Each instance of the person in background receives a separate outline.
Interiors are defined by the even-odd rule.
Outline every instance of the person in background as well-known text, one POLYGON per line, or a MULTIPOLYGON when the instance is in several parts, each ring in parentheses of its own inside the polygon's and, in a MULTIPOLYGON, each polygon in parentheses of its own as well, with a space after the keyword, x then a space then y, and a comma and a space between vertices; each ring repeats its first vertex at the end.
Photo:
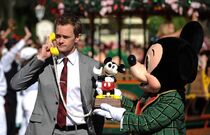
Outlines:
POLYGON ((170 35, 175 33, 175 27, 172 21, 166 21, 165 23, 161 24, 159 28, 156 37, 157 35, 158 39, 165 37, 168 37, 169 35, 172 36, 170 35))
MULTIPOLYGON (((5 103, 4 95, 5 97, 7 90, 7 86, 6 79, 4 73, 3 68, 0 62, 0 135, 6 135, 7 133, 7 128, 6 117, 4 105, 5 103)), ((2 53, 3 47, 3 43, 4 42, 0 41, 0 54, 2 53)))
POLYGON ((139 45, 137 46, 138 45, 134 45, 133 49, 131 50, 131 54, 136 56, 137 61, 141 63, 144 63, 145 51, 146 49, 143 47, 139 45))
MULTIPOLYGON (((24 30, 25 30, 25 34, 23 38, 22 38, 14 44, 8 44, 7 49, 7 51, 5 51, 0 60, 0 62, 4 68, 3 69, 7 82, 7 92, 5 96, 5 106, 7 122, 7 126, 8 130, 7 131, 7 135, 14 135, 16 131, 15 118, 16 120, 16 109, 17 103, 16 92, 12 89, 10 85, 10 81, 12 77, 18 70, 18 64, 16 61, 17 55, 24 46, 27 45, 27 42, 30 37, 31 37, 31 33, 27 27, 25 27, 24 30)), ((5 39, 3 40, 8 40, 8 43, 10 39, 5 39)))
POLYGON ((94 102, 94 97, 96 92, 94 88, 95 86, 95 81, 97 77, 93 72, 93 68, 95 65, 98 69, 101 64, 89 57, 80 53, 77 49, 77 44, 80 39, 82 27, 79 17, 71 14, 64 13, 64 14, 58 17, 55 22, 55 33, 56 37, 55 44, 60 53, 58 56, 52 56, 50 49, 54 44, 49 40, 44 44, 36 56, 15 74, 12 79, 11 82, 12 87, 17 91, 23 90, 30 86, 34 83, 38 81, 38 94, 34 109, 32 114, 26 131, 26 135, 73 135, 77 134, 84 135, 100 135, 102 131, 104 118, 100 116, 95 116, 91 114, 94 102), (99 123, 95 123, 97 119, 99 123))
MULTIPOLYGON (((19 127, 18 135, 24 135, 31 116, 32 112, 34 108, 35 103, 38 91, 38 84, 37 82, 33 84, 24 91, 17 92, 17 108, 16 123, 16 127, 19 127)), ((20 52, 20 61, 21 67, 22 67, 28 63, 38 52, 38 51, 36 48, 32 47, 24 47, 20 52)))

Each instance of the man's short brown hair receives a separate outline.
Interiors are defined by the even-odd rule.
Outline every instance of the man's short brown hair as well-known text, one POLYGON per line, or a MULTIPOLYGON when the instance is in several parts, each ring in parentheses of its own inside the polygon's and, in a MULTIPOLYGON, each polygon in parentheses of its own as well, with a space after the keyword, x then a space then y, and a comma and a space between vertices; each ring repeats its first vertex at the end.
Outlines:
POLYGON ((60 25, 65 25, 69 24, 73 26, 74 28, 74 32, 75 36, 77 36, 81 34, 82 32, 82 26, 79 16, 77 16, 73 14, 68 13, 64 13, 64 14, 58 17, 57 18, 55 21, 55 26, 60 25))

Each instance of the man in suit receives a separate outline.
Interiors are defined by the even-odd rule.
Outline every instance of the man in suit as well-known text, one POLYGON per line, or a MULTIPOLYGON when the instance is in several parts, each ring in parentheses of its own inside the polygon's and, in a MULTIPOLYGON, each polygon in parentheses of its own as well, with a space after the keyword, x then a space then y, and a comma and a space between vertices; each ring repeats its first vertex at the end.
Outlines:
POLYGON ((92 107, 93 108, 95 91, 94 86, 96 77, 93 72, 93 66, 99 67, 99 63, 91 58, 79 53, 76 46, 80 38, 82 30, 81 22, 77 16, 71 15, 65 13, 56 19, 55 25, 56 45, 60 53, 56 58, 50 53, 50 48, 54 44, 48 40, 42 47, 37 56, 35 57, 14 76, 11 81, 12 87, 18 91, 23 90, 37 81, 38 81, 38 93, 36 103, 25 135, 72 135, 70 134, 91 135, 99 134, 94 129, 94 125, 97 125, 97 131, 104 126, 98 126, 101 125, 93 121, 97 119, 91 114, 92 107), (62 124, 60 117, 64 118, 64 123, 62 124), (62 74, 65 67, 65 75, 62 74), (66 93, 62 91, 66 88, 66 93), (63 109, 64 109, 63 113, 59 112, 63 109))

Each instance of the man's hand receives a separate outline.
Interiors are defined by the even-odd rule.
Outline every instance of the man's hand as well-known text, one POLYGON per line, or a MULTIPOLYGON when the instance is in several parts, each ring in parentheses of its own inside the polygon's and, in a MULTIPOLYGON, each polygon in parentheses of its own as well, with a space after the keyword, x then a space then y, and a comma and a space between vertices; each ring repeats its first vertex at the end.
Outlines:
POLYGON ((25 35, 23 39, 25 40, 26 43, 31 36, 32 35, 28 28, 29 27, 24 27, 25 35))
POLYGON ((38 59, 44 61, 51 56, 50 50, 50 46, 51 48, 53 46, 51 41, 49 41, 49 38, 43 46, 42 44, 42 47, 37 56, 38 59))
POLYGON ((126 110, 123 108, 114 107, 108 104, 104 103, 103 103, 100 105, 101 109, 96 109, 92 112, 95 114, 99 114, 97 115, 103 116, 109 119, 116 121, 121 121, 122 118, 124 113, 126 110))

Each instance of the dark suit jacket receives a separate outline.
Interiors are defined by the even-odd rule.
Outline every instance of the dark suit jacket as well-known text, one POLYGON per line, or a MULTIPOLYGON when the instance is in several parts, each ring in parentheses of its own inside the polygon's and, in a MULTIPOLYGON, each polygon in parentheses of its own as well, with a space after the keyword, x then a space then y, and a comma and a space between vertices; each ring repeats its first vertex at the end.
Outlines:
MULTIPOLYGON (((44 62, 37 59, 37 57, 35 57, 25 66, 12 78, 11 83, 12 87, 17 91, 26 89, 29 86, 38 80, 38 94, 34 109, 25 135, 51 135, 54 129, 56 123, 56 119, 58 106, 59 96, 58 87, 56 81, 52 58, 44 62)), ((82 105, 84 113, 88 113, 93 107, 95 90, 93 89, 94 81, 97 76, 94 75, 93 70, 93 66, 99 67, 99 63, 91 58, 79 53, 79 59, 80 77, 81 97, 82 105)), ((88 125, 89 134, 95 134, 93 125, 91 117, 86 117, 86 121, 88 125)))

